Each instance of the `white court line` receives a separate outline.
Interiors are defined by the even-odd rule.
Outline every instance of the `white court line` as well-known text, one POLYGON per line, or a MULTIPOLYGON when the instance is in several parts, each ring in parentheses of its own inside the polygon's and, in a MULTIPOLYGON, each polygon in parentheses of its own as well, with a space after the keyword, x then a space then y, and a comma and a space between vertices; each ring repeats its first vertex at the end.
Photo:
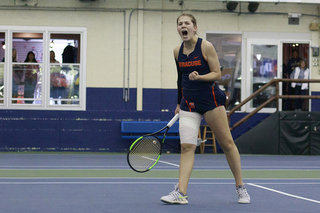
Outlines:
POLYGON ((107 168, 111 167, 110 168, 127 167, 128 166, 0 166, 0 168, 107 168))
MULTIPOLYGON (((151 185, 157 184, 161 185, 166 184, 174 184, 171 182, 128 182, 88 182, 69 182, 63 181, 59 182, 59 181, 48 182, 44 181, 31 182, 27 182, 23 181, 25 182, 0 182, 0 185, 46 185, 71 184, 69 185, 82 184, 92 185, 99 184, 112 184, 110 185, 117 184, 122 184, 120 185, 127 184, 153 184, 151 185)), ((224 183, 223 182, 219 183, 189 183, 189 185, 228 185, 235 184, 232 182, 228 183, 224 183)))
POLYGON ((299 196, 294 195, 280 191, 272 189, 258 185, 250 183, 246 183, 246 185, 249 185, 253 186, 267 190, 281 194, 292 197, 299 199, 300 199, 313 202, 318 203, 320 204, 320 201, 315 200, 307 198, 306 198, 299 196))
MULTIPOLYGON (((179 165, 167 162, 163 161, 158 160, 160 161, 157 162, 159 162, 170 165, 177 167, 179 167, 179 165)), ((153 159, 145 156, 141 156, 144 158, 154 161, 157 161, 155 160, 153 159)))
MULTIPOLYGON (((113 181, 109 182, 103 181, 71 181, 30 181, 0 181, 0 185, 37 185, 37 184, 41 185, 46 184, 50 185, 63 184, 73 184, 71 185, 80 184, 93 184, 91 185, 98 184, 150 184, 160 184, 158 185, 167 184, 172 184, 172 182, 168 182, 164 181, 165 182, 152 181, 144 182, 146 181, 140 182, 142 181, 135 182, 137 181, 113 181)), ((279 191, 271 189, 254 184, 250 183, 246 183, 246 185, 249 185, 261 188, 272 191, 289 196, 314 202, 320 203, 320 201, 318 201, 293 195, 279 191)), ((208 182, 190 182, 189 185, 234 185, 234 184, 233 180, 232 182, 214 182, 216 183, 208 182)), ((293 183, 291 184, 300 185, 298 184, 303 185, 309 184, 307 183, 293 183)), ((309 183, 311 184, 320 184, 320 183, 309 183)), ((276 184, 285 184, 283 183, 273 183, 276 184)), ((34 179, 28 179, 31 180, 36 180, 34 179)))
POLYGON ((177 167, 179 167, 179 165, 167 162, 163 161, 158 160, 160 161, 159 162, 170 165, 177 167))
POLYGON ((162 182, 0 182, 0 185, 49 185, 68 184, 73 185, 78 184, 82 185, 83 184, 95 185, 96 184, 129 184, 168 184, 170 183, 162 182))

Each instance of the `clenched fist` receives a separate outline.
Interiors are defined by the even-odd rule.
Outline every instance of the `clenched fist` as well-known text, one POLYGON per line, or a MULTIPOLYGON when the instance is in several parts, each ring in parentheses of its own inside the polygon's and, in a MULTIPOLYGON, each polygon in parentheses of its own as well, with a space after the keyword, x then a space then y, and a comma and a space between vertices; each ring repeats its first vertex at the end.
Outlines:
POLYGON ((193 72, 189 74, 189 80, 190 80, 194 81, 199 79, 200 76, 198 72, 197 71, 193 71, 193 72))

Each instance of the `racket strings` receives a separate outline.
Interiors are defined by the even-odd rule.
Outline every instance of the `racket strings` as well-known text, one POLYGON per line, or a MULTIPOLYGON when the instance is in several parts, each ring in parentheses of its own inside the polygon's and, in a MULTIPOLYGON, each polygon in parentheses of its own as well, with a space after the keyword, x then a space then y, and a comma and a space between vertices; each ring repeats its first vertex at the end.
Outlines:
POLYGON ((158 138, 157 138, 153 136, 148 136, 142 138, 134 144, 134 145, 130 151, 129 160, 130 163, 133 168, 139 171, 144 171, 148 170, 154 165, 158 158, 161 153, 161 143, 158 138))

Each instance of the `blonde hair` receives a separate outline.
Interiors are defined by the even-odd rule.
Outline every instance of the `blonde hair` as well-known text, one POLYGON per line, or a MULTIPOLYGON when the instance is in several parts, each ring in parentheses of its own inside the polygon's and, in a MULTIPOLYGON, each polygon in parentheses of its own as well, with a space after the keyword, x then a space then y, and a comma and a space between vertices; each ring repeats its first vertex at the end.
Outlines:
POLYGON ((185 14, 181 14, 177 19, 177 23, 178 25, 179 18, 183 16, 186 16, 190 18, 192 23, 195 25, 193 26, 197 26, 197 21, 193 15, 192 14, 188 14, 184 13, 185 14))

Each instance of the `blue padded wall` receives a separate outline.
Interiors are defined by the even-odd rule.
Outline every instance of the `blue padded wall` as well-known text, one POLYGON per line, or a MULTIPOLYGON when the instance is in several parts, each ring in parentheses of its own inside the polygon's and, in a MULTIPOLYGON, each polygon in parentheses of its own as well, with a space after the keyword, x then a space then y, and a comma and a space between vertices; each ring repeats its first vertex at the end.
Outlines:
MULTIPOLYGON (((320 99, 312 99, 311 102, 311 109, 312 113, 314 111, 320 111, 320 99)), ((311 92, 311 95, 315 95, 320 96, 320 92, 311 92)))

